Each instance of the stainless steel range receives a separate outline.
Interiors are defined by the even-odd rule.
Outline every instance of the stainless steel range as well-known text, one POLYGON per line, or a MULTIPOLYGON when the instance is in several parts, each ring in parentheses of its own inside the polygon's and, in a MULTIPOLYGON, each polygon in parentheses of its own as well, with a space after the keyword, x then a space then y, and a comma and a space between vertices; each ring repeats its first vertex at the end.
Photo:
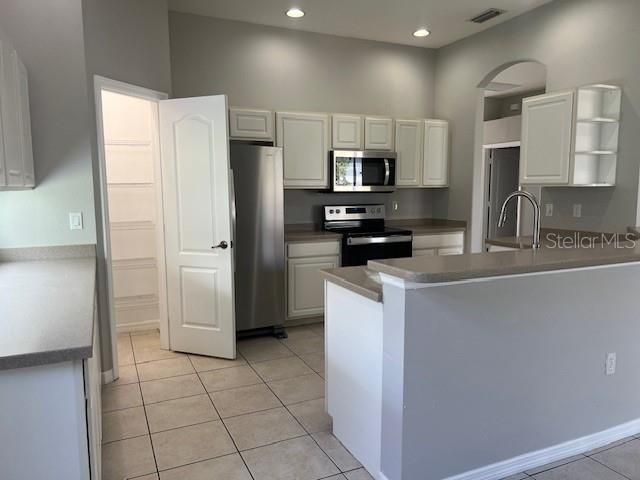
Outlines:
POLYGON ((349 266, 366 265, 368 260, 392 258, 412 257, 412 231, 385 227, 385 205, 376 205, 324 206, 324 229, 343 234, 342 243, 342 266, 349 266))

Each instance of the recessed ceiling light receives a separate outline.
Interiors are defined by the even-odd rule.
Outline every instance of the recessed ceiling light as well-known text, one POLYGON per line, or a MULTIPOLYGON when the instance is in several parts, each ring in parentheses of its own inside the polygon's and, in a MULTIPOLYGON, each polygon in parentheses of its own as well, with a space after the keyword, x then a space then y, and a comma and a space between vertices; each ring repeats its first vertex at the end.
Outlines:
POLYGON ((413 36, 418 37, 425 37, 429 35, 430 35, 430 31, 424 28, 423 28, 416 30, 413 34, 413 36))
POLYGON ((300 18, 304 16, 306 14, 301 9, 297 8, 290 8, 286 13, 287 16, 293 18, 300 18))

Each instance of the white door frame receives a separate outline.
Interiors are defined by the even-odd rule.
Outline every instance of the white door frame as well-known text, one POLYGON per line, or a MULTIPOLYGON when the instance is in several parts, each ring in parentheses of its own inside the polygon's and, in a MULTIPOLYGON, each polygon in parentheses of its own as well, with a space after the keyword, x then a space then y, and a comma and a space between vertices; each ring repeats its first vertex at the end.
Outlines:
POLYGON ((160 155, 159 123, 157 103, 168 98, 168 94, 107 78, 94 74, 94 94, 97 128, 98 156, 99 160, 100 196, 102 219, 104 254, 107 276, 107 293, 111 340, 112 368, 112 380, 119 377, 118 366, 117 335, 115 308, 113 293, 113 278, 109 221, 105 150, 104 145, 102 90, 148 100, 157 104, 153 112, 155 126, 154 131, 154 149, 156 153, 154 160, 154 180, 160 188, 156 188, 157 221, 156 228, 158 270, 159 280, 159 299, 161 348, 169 348, 166 285, 166 271, 164 241, 164 222, 162 196, 162 177, 160 155))

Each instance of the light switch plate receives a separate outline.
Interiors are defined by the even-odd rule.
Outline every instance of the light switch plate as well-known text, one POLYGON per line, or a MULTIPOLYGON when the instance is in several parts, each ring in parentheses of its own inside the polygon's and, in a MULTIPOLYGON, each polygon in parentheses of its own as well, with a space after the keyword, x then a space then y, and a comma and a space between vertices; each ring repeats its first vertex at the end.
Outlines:
POLYGON ((82 213, 80 212, 70 212, 69 215, 69 226, 70 230, 82 230, 83 228, 83 220, 82 213))

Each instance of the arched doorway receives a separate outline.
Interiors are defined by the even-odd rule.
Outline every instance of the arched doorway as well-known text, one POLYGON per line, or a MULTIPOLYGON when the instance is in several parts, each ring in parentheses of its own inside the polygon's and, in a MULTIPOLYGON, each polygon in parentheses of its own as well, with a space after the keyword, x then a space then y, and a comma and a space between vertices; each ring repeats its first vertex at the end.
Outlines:
MULTIPOLYGON (((478 84, 478 111, 476 117, 476 130, 472 203, 471 238, 471 252, 485 251, 485 239, 501 236, 513 236, 527 233, 526 228, 531 223, 528 210, 521 209, 519 205, 513 204, 507 218, 512 219, 503 227, 499 229, 496 224, 500 206, 508 194, 519 188, 519 157, 522 101, 526 98, 544 93, 546 89, 546 66, 536 61, 525 60, 504 64, 488 73, 478 84)), ((540 198, 540 189, 526 188, 540 198)))

